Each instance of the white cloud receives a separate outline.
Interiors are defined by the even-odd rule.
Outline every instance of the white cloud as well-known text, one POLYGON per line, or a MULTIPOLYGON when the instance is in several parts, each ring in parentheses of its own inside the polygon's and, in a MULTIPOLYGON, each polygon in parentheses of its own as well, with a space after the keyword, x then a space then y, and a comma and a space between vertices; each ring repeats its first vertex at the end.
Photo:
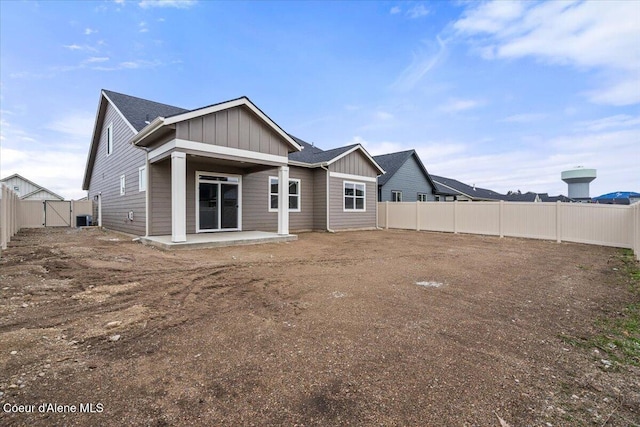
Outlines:
POLYGON ((198 2, 195 0, 141 0, 138 4, 141 8, 145 9, 150 8, 169 8, 169 7, 182 9, 186 9, 193 6, 198 2))
POLYGON ((94 121, 94 117, 92 114, 84 112, 74 112, 55 120, 47 125, 48 129, 65 134, 69 136, 87 141, 90 139, 93 129, 94 121))
POLYGON ((63 47, 70 50, 75 51, 84 51, 97 52, 97 49, 91 46, 87 45, 80 45, 73 43, 75 44, 68 45, 64 45, 63 47))
POLYGON ((83 62, 88 63, 99 63, 109 61, 109 57, 89 57, 83 62))
POLYGON ((410 91, 436 66, 443 61, 446 54, 446 46, 443 40, 436 36, 437 47, 433 46, 424 45, 422 49, 427 49, 427 51, 422 51, 413 54, 412 62, 408 67, 404 69, 396 80, 391 86, 396 89, 404 91, 410 91))
POLYGON ((429 10, 422 4, 419 4, 414 6, 407 11, 407 16, 412 19, 423 17, 429 14, 429 10))
POLYGON ((146 22, 143 21, 138 24, 139 30, 140 33, 144 33, 149 31, 148 27, 146 22))
POLYGON ((401 12, 401 8, 399 6, 395 6, 390 9, 389 13, 393 15, 395 14, 399 14, 401 12))
POLYGON ((17 173, 37 183, 66 198, 77 199, 86 196, 86 192, 82 191, 82 181, 86 160, 86 153, 61 150, 52 151, 48 150, 27 150, 8 148, 2 148, 1 168, 3 176, 17 173))
POLYGON ((591 184, 591 196, 621 189, 620 182, 632 189, 640 187, 640 177, 637 171, 637 160, 640 156, 640 148, 637 143, 640 138, 640 129, 609 132, 582 132, 538 141, 534 149, 521 148, 490 153, 483 150, 476 151, 478 143, 468 144, 464 151, 429 162, 424 156, 422 159, 430 173, 453 178, 469 184, 474 183, 478 186, 500 192, 519 189, 525 191, 546 192, 552 194, 567 193, 567 188, 560 178, 561 172, 579 165, 598 169, 598 178, 591 184))
POLYGON ((383 111, 379 111, 374 114, 375 118, 379 120, 386 121, 390 120, 394 118, 394 115, 390 113, 383 111))
POLYGON ((84 32, 85 35, 90 35, 98 32, 97 30, 89 28, 86 28, 84 32))
POLYGON ((522 114, 517 114, 509 116, 501 120, 501 122, 514 123, 529 123, 541 120, 547 117, 548 115, 544 113, 524 113, 522 114))
POLYGON ((482 101, 467 99, 451 99, 446 103, 440 106, 439 110, 446 113, 456 113, 476 108, 484 104, 482 101))
POLYGON ((635 117, 624 114, 611 116, 600 119, 580 122, 576 125, 579 130, 583 130, 595 132, 613 128, 613 129, 617 129, 629 127, 640 126, 640 116, 635 117))
POLYGON ((136 60, 132 61, 127 61, 121 62, 111 67, 101 66, 97 66, 93 67, 94 70, 103 71, 133 70, 137 69, 141 69, 154 68, 164 64, 160 61, 156 60, 152 61, 144 60, 136 60))
POLYGON ((597 103, 619 105, 628 105, 640 102, 640 88, 637 71, 640 67, 640 26, 635 18, 640 14, 640 4, 632 1, 602 2, 589 1, 583 2, 566 2, 550 1, 538 3, 530 2, 507 2, 495 0, 481 5, 474 4, 466 11, 463 18, 454 23, 454 28, 458 34, 469 37, 486 59, 497 58, 514 59, 532 57, 548 63, 573 66, 579 69, 594 69, 608 72, 610 84, 589 94, 590 101, 597 103))

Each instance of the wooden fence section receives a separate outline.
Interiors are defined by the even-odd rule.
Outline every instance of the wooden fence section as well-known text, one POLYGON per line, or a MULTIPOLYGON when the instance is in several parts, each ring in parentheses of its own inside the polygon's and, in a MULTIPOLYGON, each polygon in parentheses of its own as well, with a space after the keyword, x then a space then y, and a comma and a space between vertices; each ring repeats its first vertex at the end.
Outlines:
POLYGON ((378 227, 405 229, 518 237, 574 242, 634 249, 637 259, 640 259, 640 203, 629 206, 570 203, 473 202, 411 203, 395 203, 386 202, 378 204, 378 227))

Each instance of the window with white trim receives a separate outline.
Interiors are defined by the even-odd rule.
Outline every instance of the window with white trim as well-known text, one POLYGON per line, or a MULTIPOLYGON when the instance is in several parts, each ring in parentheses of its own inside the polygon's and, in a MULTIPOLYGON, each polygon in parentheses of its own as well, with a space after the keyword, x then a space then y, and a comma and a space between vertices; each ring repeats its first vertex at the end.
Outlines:
POLYGON ((108 156, 112 154, 113 150, 113 123, 110 123, 107 128, 106 139, 106 155, 108 156))
MULTIPOLYGON (((300 197, 301 179, 289 179, 289 186, 288 190, 289 198, 289 212, 301 212, 300 197)), ((278 212, 278 177, 269 177, 269 212, 278 212)))
POLYGON ((120 178, 120 195, 125 195, 126 179, 125 175, 121 175, 120 178))
POLYGON ((139 177, 138 175, 139 181, 139 192, 147 191, 146 190, 147 185, 146 170, 146 166, 141 166, 143 167, 139 167, 139 177))
POLYGON ((427 202, 428 200, 427 194, 425 193, 418 193, 417 198, 418 201, 421 202, 427 202))
POLYGON ((402 191, 392 190, 391 193, 391 201, 394 202, 402 202, 402 191))
POLYGON ((366 184, 362 183, 358 183, 346 181, 343 181, 344 207, 344 211, 366 211, 366 184))

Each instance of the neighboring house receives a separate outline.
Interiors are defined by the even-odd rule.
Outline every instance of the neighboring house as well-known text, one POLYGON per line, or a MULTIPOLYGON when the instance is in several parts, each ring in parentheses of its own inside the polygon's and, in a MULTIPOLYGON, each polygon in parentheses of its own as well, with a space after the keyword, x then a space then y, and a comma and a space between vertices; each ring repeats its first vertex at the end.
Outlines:
POLYGON ((444 177, 435 175, 431 175, 431 177, 436 186, 436 201, 493 201, 500 200, 505 196, 494 191, 478 187, 468 185, 454 179, 444 177))
POLYGON ((595 203, 604 204, 614 204, 629 205, 640 201, 640 193, 634 192, 625 191, 621 192, 608 193, 594 198, 591 200, 595 203))
POLYGON ((114 92, 102 90, 100 98, 83 184, 89 198, 100 202, 103 226, 132 234, 153 236, 170 235, 173 242, 185 242, 187 234, 206 232, 251 230, 270 231, 287 234, 291 231, 376 228, 376 178, 384 171, 360 144, 324 151, 288 134, 247 98, 243 97, 193 110, 188 110, 114 92))
POLYGON ((378 201, 409 202, 421 201, 423 202, 435 200, 435 185, 415 150, 404 151, 382 155, 374 156, 374 160, 385 170, 385 174, 378 177, 378 201))
POLYGON ((11 189, 18 194, 21 200, 64 200, 63 197, 25 178, 18 174, 14 174, 10 176, 2 179, 0 181, 6 185, 11 189))
POLYGON ((507 194, 501 196, 501 200, 513 202, 541 202, 541 199, 538 194, 534 192, 530 192, 522 193, 520 191, 516 192, 509 191, 507 194))
POLYGON ((538 193, 541 202, 567 202, 565 203, 575 202, 575 201, 566 196, 562 195, 554 196, 549 196, 548 193, 538 193))

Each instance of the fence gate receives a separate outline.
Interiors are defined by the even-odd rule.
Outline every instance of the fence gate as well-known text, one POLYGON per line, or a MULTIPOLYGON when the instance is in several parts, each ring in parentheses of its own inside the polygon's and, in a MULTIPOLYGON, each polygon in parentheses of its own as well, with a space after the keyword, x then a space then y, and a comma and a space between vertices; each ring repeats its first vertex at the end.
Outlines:
POLYGON ((48 227, 52 226, 55 227, 71 227, 71 201, 52 201, 48 200, 44 202, 45 216, 45 226, 48 227))

